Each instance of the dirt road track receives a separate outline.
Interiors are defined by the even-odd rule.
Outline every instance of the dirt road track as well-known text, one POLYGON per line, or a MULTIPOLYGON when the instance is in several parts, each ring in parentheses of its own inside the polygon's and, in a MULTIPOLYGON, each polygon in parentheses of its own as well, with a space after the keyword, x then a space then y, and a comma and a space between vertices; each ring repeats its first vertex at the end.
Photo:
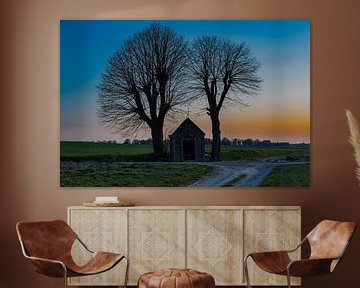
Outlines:
POLYGON ((213 173, 191 184, 190 187, 217 187, 226 186, 230 181, 235 181, 235 183, 231 183, 233 187, 259 187, 261 184, 275 167, 279 165, 286 165, 308 163, 306 162, 290 162, 280 161, 276 158, 266 158, 268 159, 249 161, 232 161, 212 162, 208 162, 205 164, 214 167, 213 173))

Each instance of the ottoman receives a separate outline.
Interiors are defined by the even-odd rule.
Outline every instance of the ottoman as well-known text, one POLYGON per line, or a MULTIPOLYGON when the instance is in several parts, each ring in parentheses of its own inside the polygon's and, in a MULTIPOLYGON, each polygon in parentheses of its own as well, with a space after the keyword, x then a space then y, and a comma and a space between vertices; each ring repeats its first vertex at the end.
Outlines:
POLYGON ((215 281, 212 275, 204 272, 200 272, 195 270, 189 269, 165 269, 167 270, 162 270, 151 272, 146 273, 141 276, 138 281, 138 288, 215 288, 215 281))

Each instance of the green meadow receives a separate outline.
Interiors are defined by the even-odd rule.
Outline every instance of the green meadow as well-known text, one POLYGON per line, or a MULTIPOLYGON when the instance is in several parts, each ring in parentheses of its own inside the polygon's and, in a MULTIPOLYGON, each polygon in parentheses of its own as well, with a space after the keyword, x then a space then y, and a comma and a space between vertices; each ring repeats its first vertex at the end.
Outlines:
POLYGON ((135 145, 129 144, 102 143, 94 142, 83 142, 61 141, 60 144, 60 152, 61 160, 82 161, 86 160, 103 161, 135 161, 139 162, 146 161, 150 161, 152 157, 152 148, 150 144, 135 145))
POLYGON ((290 165, 282 165, 275 167, 268 177, 265 179, 261 185, 261 187, 310 187, 310 164, 292 164, 290 165))
POLYGON ((64 187, 184 187, 194 182, 203 176, 212 172, 213 168, 206 165, 183 164, 155 163, 150 163, 132 164, 107 166, 107 167, 98 166, 74 169, 61 169, 61 186, 64 187))
MULTIPOLYGON (((60 141, 60 148, 61 159, 60 180, 61 187, 182 187, 187 186, 212 172, 214 168, 205 163, 189 163, 153 162, 151 144, 127 144, 84 142, 72 142, 60 141)), ((259 160, 272 157, 281 157, 288 161, 304 160, 309 162, 310 152, 309 148, 295 148, 291 147, 281 148, 267 148, 222 146, 222 161, 251 160, 259 160)), ((265 187, 298 186, 309 186, 309 164, 278 165, 261 185, 265 187)), ((242 176, 222 186, 231 187, 237 181, 241 181, 242 176)), ((210 153, 211 148, 208 144, 206 148, 206 153, 210 153)))
MULTIPOLYGON (((280 148, 275 148, 271 147, 267 148, 249 147, 242 147, 222 146, 221 151, 222 161, 241 160, 257 160, 272 157, 285 157, 289 160, 292 161, 306 158, 309 159, 310 155, 310 148, 286 148, 288 147, 280 148)), ((210 152, 210 146, 209 149, 210 152)))
MULTIPOLYGON (((76 142, 60 141, 60 150, 61 160, 81 161, 88 160, 94 160, 96 161, 105 160, 112 161, 110 160, 121 161, 144 162, 152 160, 152 146, 149 144, 122 144, 108 143, 86 142, 76 142)), ((244 147, 222 146, 221 151, 222 161, 243 160, 256 160, 271 157, 281 156, 286 157, 290 160, 294 160, 311 157, 309 148, 270 148, 244 147)), ((205 149, 206 153, 210 153, 211 149, 211 145, 206 145, 205 149)))

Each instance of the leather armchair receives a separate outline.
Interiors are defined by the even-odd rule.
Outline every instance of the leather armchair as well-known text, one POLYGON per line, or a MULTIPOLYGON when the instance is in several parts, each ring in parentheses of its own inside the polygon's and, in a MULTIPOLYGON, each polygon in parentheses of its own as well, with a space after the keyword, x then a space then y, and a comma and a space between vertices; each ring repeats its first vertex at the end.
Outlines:
POLYGON ((352 222, 341 222, 328 220, 324 220, 317 225, 301 242, 298 246, 291 250, 279 251, 274 251, 251 253, 244 258, 244 269, 247 287, 251 287, 249 279, 247 260, 251 257, 259 268, 267 272, 287 276, 288 287, 291 288, 291 276, 300 277, 320 275, 328 274, 332 273, 345 253, 356 228, 356 223, 352 222), (291 261, 289 253, 296 251, 302 245, 307 241, 309 242, 311 253, 309 258, 291 261))
POLYGON ((27 222, 21 222, 17 223, 16 228, 21 247, 23 254, 26 258, 31 260, 36 272, 47 276, 64 278, 64 287, 67 288, 67 277, 74 277, 91 275, 104 272, 111 269, 117 265, 124 258, 127 262, 124 286, 126 288, 128 276, 129 260, 125 254, 121 254, 106 252, 95 252, 91 251, 66 222, 58 219, 53 221, 27 222), (84 266, 78 266, 74 261, 71 255, 71 247, 75 241, 79 241, 91 255, 90 259, 84 266))

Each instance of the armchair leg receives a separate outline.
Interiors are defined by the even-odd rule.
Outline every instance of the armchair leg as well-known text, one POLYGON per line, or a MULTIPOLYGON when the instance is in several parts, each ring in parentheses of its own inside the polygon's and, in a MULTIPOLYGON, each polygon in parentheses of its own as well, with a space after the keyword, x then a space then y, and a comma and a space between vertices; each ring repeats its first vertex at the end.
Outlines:
POLYGON ((247 260, 250 255, 247 255, 244 259, 244 271, 247 287, 247 288, 251 288, 249 277, 248 269, 247 260))
POLYGON ((291 280, 290 276, 289 269, 287 269, 287 280, 288 288, 291 288, 291 280))
POLYGON ((129 268, 130 260, 125 254, 124 258, 126 259, 126 270, 125 275, 124 284, 123 288, 127 288, 127 284, 128 280, 129 268))
POLYGON ((67 282, 67 269, 65 265, 63 263, 62 266, 64 271, 63 275, 64 281, 64 288, 67 288, 68 287, 67 282))

